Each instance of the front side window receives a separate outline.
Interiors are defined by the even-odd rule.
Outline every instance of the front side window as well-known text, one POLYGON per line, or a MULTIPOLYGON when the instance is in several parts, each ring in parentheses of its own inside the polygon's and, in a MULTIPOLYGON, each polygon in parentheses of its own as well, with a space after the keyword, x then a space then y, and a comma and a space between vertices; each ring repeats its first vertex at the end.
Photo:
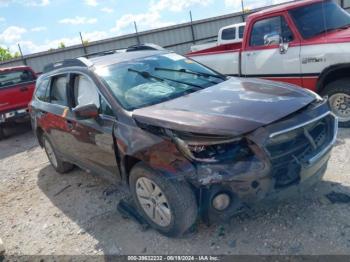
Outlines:
POLYGON ((74 79, 74 90, 75 106, 82 106, 90 104, 95 104, 96 106, 99 110, 100 114, 111 116, 115 116, 111 108, 104 98, 100 95, 95 84, 87 77, 83 75, 77 75, 74 79))
POLYGON ((227 28, 229 29, 224 29, 222 32, 222 40, 232 40, 236 39, 236 28, 227 28))
POLYGON ((35 96, 40 100, 45 102, 49 102, 50 100, 48 84, 49 86, 49 79, 45 79, 38 83, 38 86, 36 90, 35 96))
POLYGON ((284 17, 280 16, 276 17, 270 18, 258 21, 254 24, 253 29, 251 34, 250 45, 254 47, 261 46, 271 46, 278 45, 282 39, 284 43, 288 43, 293 41, 293 35, 284 17))
POLYGON ((10 86, 19 84, 24 83, 31 82, 35 80, 35 78, 32 72, 28 70, 15 70, 17 71, 4 72, 0 72, 0 89, 3 88, 10 86))
POLYGON ((123 108, 127 110, 131 110, 159 103, 179 97, 220 83, 226 80, 226 77, 215 72, 193 61, 174 53, 166 53, 168 54, 157 55, 136 59, 108 66, 100 67, 96 69, 96 73, 106 84, 123 108))
POLYGON ((91 104, 95 104, 98 108, 100 107, 99 94, 93 82, 90 81, 86 76, 80 75, 75 77, 74 82, 74 87, 75 105, 77 106, 81 106, 91 104))
POLYGON ((64 76, 58 76, 53 78, 52 81, 50 98, 50 102, 53 104, 61 105, 64 106, 68 106, 67 91, 67 76, 63 75, 64 76))
POLYGON ((299 31, 305 40, 319 35, 325 33, 335 30, 344 28, 344 29, 350 26, 350 15, 338 5, 332 1, 324 1, 294 9, 289 12, 293 19, 299 31))

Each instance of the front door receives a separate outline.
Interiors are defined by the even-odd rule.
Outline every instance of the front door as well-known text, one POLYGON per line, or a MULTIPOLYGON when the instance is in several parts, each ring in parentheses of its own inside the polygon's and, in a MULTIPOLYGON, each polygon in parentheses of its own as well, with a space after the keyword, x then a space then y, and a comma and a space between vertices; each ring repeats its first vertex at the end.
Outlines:
POLYGON ((245 51, 242 54, 242 75, 246 77, 257 77, 272 80, 286 82, 301 86, 302 84, 301 76, 300 53, 300 41, 295 36, 291 30, 284 16, 276 16, 256 21, 253 25, 250 34, 251 36, 245 51), (282 53, 280 49, 280 44, 283 41, 285 49, 282 53))
POLYGON ((53 76, 49 82, 48 96, 47 100, 45 97, 39 99, 46 103, 41 103, 40 110, 38 110, 40 125, 48 135, 55 148, 58 153, 66 158, 70 157, 69 153, 72 144, 73 138, 71 134, 72 129, 71 120, 70 122, 71 114, 69 108, 67 89, 68 83, 68 75, 66 74, 59 75, 53 76))
POLYGON ((98 91, 97 87, 91 78, 86 75, 80 74, 72 74, 70 79, 74 106, 80 106, 94 103, 99 109, 100 115, 95 119, 86 119, 82 120, 74 117, 72 133, 75 138, 74 145, 72 148, 74 157, 85 167, 98 174, 106 176, 106 178, 114 180, 119 180, 120 176, 115 154, 114 147, 113 129, 116 124, 116 118, 111 108, 103 97, 98 91))

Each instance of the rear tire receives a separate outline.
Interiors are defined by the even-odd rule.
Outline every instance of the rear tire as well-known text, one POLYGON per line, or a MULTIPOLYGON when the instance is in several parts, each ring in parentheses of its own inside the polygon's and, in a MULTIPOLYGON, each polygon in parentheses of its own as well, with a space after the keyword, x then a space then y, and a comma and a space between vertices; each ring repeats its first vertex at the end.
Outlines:
POLYGON ((337 80, 328 84, 322 92, 322 96, 329 96, 329 102, 332 112, 338 117, 339 121, 339 127, 350 128, 350 78, 345 78, 343 79, 337 80))
POLYGON ((196 220, 198 212, 198 209, 194 193, 187 182, 180 182, 174 179, 172 180, 163 176, 151 168, 140 162, 134 166, 130 173, 129 181, 131 194, 140 214, 145 218, 150 225, 163 235, 170 237, 179 237, 189 230, 196 220), (153 192, 151 197, 145 193, 153 192), (150 190, 143 190, 147 188, 150 190))
POLYGON ((63 161, 57 154, 53 146, 53 145, 47 135, 43 135, 42 140, 43 146, 44 148, 48 158, 52 166, 58 173, 63 174, 68 172, 72 170, 74 166, 73 164, 63 161))

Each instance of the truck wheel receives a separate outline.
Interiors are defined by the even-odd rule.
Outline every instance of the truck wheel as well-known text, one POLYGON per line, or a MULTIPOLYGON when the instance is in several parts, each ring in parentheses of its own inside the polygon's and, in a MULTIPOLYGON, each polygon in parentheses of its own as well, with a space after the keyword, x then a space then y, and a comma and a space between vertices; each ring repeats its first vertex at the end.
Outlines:
POLYGON ((326 87, 322 93, 323 96, 329 96, 329 102, 331 109, 335 115, 339 118, 339 126, 349 128, 350 126, 350 77, 345 79, 341 79, 330 83, 326 87))
POLYGON ((48 158, 51 164, 56 171, 57 172, 61 174, 67 173, 68 172, 74 168, 73 164, 66 162, 62 161, 55 151, 54 148, 47 135, 43 135, 42 142, 43 140, 43 145, 48 158))
POLYGON ((129 181, 131 194, 138 210, 151 226, 164 235, 170 237, 180 237, 187 231, 188 231, 195 222, 197 217, 198 209, 194 193, 186 182, 180 182, 166 178, 149 167, 142 163, 138 163, 133 168, 130 173, 129 181))

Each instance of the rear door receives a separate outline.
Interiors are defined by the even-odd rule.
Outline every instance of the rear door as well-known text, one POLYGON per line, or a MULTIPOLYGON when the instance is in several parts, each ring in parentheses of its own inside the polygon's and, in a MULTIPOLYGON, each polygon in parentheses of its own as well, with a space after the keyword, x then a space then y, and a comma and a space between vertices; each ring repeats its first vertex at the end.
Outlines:
POLYGON ((13 110, 26 109, 28 105, 31 100, 35 86, 36 75, 32 71, 28 69, 18 69, 12 70, 0 71, 0 112, 7 112, 13 110))
POLYGON ((288 21, 288 17, 281 14, 253 22, 253 26, 250 30, 250 38, 248 41, 246 49, 242 53, 242 75, 248 77, 258 77, 272 80, 286 82, 302 86, 301 74, 300 55, 300 41, 292 30, 291 23, 288 21), (286 45, 288 42, 288 48, 284 53, 280 51, 279 45, 281 38, 286 45))
POLYGON ((116 123, 116 118, 110 106, 105 98, 100 94, 96 85, 90 77, 84 74, 72 74, 70 81, 72 90, 72 94, 74 106, 80 106, 94 103, 99 109, 99 116, 95 119, 88 119, 82 120, 74 118, 73 128, 72 133, 74 137, 74 146, 71 147, 73 156, 81 161, 83 165, 93 170, 100 175, 104 176, 108 179, 119 180, 120 176, 115 154, 114 147, 113 128, 116 123))

